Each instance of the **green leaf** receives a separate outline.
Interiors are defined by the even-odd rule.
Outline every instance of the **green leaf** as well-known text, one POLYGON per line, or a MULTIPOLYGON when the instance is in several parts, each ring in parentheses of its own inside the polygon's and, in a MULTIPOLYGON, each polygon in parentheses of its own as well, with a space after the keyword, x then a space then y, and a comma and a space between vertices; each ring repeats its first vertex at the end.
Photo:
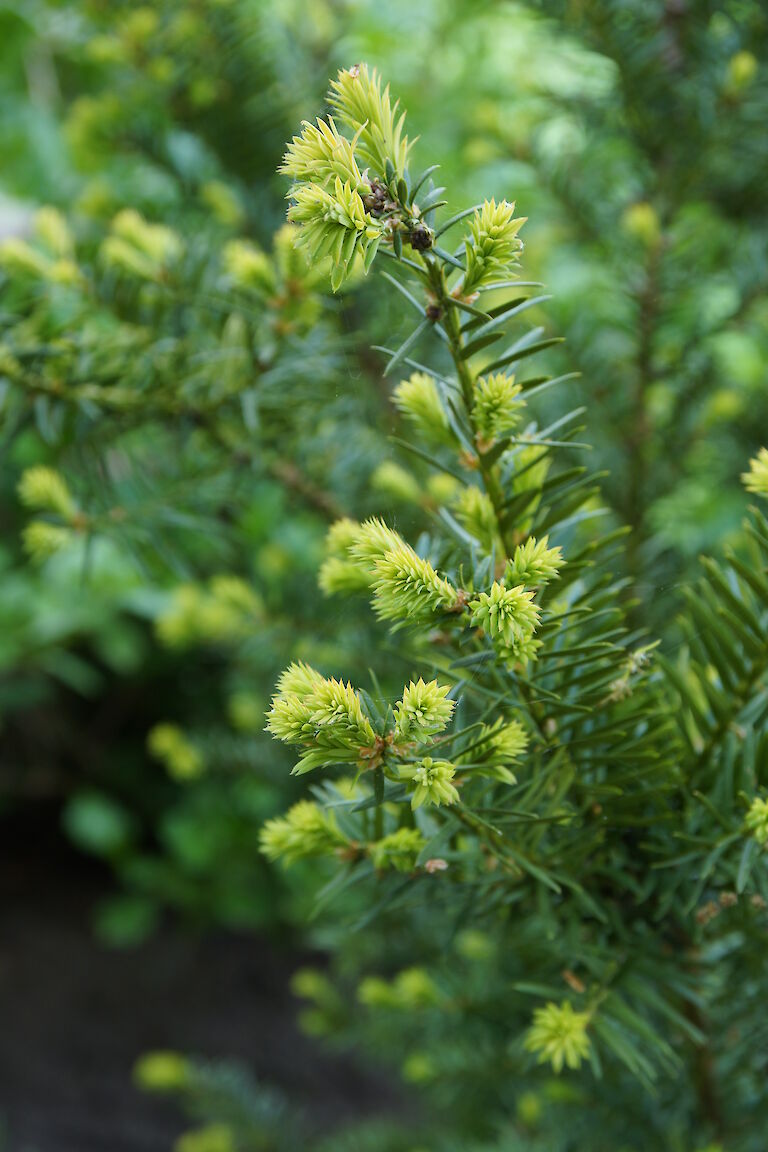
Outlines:
POLYGON ((440 164, 433 164, 425 169, 415 180, 410 192, 410 202, 413 203, 419 191, 432 174, 440 168, 440 164))
POLYGON ((759 856, 759 846, 755 840, 751 837, 745 841, 739 864, 736 881, 736 891, 740 894, 744 891, 749 881, 750 876, 755 863, 759 856))
POLYGON ((464 264, 455 257, 437 245, 434 245, 432 251, 445 263, 464 271, 464 264))
POLYGON ((393 354, 384 371, 384 377, 389 376, 405 357, 407 353, 430 325, 430 321, 425 319, 413 331, 393 354))
POLYGON ((398 280, 385 271, 381 271, 381 276, 394 286, 412 305, 422 317, 426 317, 426 311, 424 307, 410 291, 398 280))
POLYGON ((487 333, 502 328, 511 320, 525 311, 552 298, 548 294, 535 297, 525 298, 520 301, 515 300, 507 306, 501 308, 498 314, 475 330, 475 339, 479 339, 487 333))
POLYGON ((456 213, 440 225, 435 234, 437 238, 457 223, 469 216, 474 214, 482 205, 476 205, 456 213))
POLYGON ((470 358, 485 347, 490 345, 501 339, 503 333, 497 332, 493 332, 487 334, 483 337, 473 341, 462 349, 461 354, 462 361, 470 358))
POLYGON ((512 346, 503 356, 484 367, 484 373, 493 372, 532 355, 563 342, 563 338, 553 337, 523 346, 519 344, 512 346))

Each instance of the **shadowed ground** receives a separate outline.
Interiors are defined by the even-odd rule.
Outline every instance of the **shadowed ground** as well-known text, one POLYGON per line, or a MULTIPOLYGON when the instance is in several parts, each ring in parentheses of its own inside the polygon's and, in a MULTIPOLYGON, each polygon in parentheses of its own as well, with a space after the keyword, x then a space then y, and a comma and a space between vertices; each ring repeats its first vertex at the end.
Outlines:
POLYGON ((0 1114, 7 1130, 0 1137, 1 1152, 164 1152, 184 1126, 174 1107, 136 1091, 131 1082, 131 1065, 143 1051, 168 1047, 192 1054, 240 1059, 264 1082, 276 1086, 319 1127, 331 1126, 348 1117, 388 1108, 394 1098, 378 1077, 351 1058, 331 1058, 296 1031, 293 1021, 296 1004, 286 987, 289 974, 302 959, 278 952, 262 940, 220 933, 198 939, 166 927, 148 944, 130 951, 105 950, 92 939, 88 913, 106 884, 99 872, 64 846, 51 826, 30 825, 5 818, 0 843, 0 1114))

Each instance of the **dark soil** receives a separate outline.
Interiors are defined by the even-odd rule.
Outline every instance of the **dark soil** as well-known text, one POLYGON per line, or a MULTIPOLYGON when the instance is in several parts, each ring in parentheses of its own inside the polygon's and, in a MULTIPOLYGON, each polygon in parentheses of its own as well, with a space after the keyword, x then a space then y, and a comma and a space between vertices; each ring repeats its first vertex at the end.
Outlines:
POLYGON ((263 1082, 278 1088, 318 1127, 332 1127, 344 1118, 393 1108, 393 1095, 381 1078, 351 1057, 333 1057, 297 1032, 294 1022, 296 1003, 286 988, 289 975, 303 958, 279 952, 263 939, 220 933, 197 938, 167 925, 146 945, 127 951, 105 949, 95 941, 90 929, 90 910, 107 889, 109 879, 62 843, 50 826, 15 821, 0 826, 0 1105, 1 1152, 165 1152, 185 1125, 174 1105, 139 1092, 130 1081, 133 1062, 145 1051, 168 1048, 202 1056, 240 1060, 263 1082))

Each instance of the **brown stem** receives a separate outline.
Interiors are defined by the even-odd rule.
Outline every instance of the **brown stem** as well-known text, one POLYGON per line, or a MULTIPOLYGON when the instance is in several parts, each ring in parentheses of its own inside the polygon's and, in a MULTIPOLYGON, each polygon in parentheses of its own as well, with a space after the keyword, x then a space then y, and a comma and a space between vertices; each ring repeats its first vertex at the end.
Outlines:
MULTIPOLYGON (((703 1117, 712 1127, 715 1136, 719 1138, 724 1135, 725 1125, 717 1089, 713 1053, 708 1037, 704 1043, 696 1047, 694 1055, 694 1077, 700 1112, 703 1117)), ((690 1021, 698 1030, 706 1035, 707 1023, 697 1005, 688 1003, 686 1011, 690 1021)))

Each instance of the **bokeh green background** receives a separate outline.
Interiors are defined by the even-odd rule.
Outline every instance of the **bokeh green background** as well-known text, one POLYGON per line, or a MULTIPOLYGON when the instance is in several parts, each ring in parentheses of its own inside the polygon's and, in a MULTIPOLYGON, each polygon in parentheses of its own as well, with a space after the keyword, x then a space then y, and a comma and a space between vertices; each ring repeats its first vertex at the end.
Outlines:
POLYGON ((624 561, 646 624, 665 626, 671 590, 687 585, 699 551, 721 547, 742 518, 738 477, 768 429, 768 210, 764 191, 768 165, 768 14, 760 0, 543 0, 539 2, 175 0, 143 5, 113 0, 0 3, 0 387, 0 733, 0 821, 42 813, 77 850, 108 862, 113 888, 94 908, 94 931, 106 947, 137 947, 168 914, 205 932, 217 924, 293 940, 313 895, 307 871, 276 875, 256 852, 258 826, 301 791, 287 776, 288 762, 261 732, 263 712, 277 673, 289 658, 308 658, 329 670, 398 679, 400 658, 362 609, 328 605, 315 586, 325 527, 338 515, 382 512, 417 530, 441 497, 391 438, 399 432, 371 345, 390 343, 407 331, 407 317, 380 281, 361 281, 334 299, 294 257, 283 232, 285 181, 276 174, 285 141, 304 119, 323 112, 327 79, 338 68, 363 59, 383 73, 404 104, 424 162, 436 157, 453 202, 511 198, 527 218, 523 272, 553 296, 530 320, 566 341, 547 352, 551 370, 573 374, 567 398, 585 407, 585 422, 613 522, 632 526, 624 561), (61 470, 85 518, 61 549, 31 556, 22 535, 31 518, 16 494, 23 470, 41 463, 61 470), (137 269, 109 237, 142 243, 114 221, 127 209, 172 230, 181 253, 170 271, 137 269), (62 217, 35 216, 47 204, 62 217))

